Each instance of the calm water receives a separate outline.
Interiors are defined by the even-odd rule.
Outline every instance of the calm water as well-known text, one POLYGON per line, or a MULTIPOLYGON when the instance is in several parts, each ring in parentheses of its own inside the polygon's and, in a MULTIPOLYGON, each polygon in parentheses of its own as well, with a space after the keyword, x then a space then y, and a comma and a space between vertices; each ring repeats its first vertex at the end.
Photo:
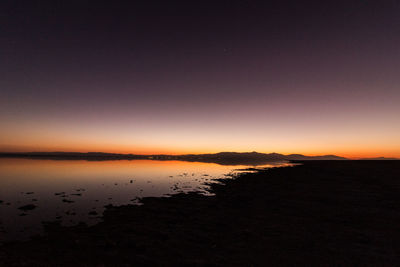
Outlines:
MULTIPOLYGON (((136 198, 151 196, 164 196, 178 192, 199 191, 207 194, 205 183, 215 182, 214 178, 231 177, 241 168, 245 168, 250 166, 226 166, 210 163, 184 162, 178 161, 124 160, 112 161, 52 160, 10 159, 0 159, 0 241, 18 239, 25 239, 33 234, 42 233, 42 221, 52 221, 59 220, 64 225, 73 225, 83 221, 90 225, 99 222, 105 205, 141 204, 136 198), (36 205, 34 209, 25 211, 18 208, 31 204, 36 205)), ((287 163, 273 163, 257 167, 269 167, 287 165, 287 163)))

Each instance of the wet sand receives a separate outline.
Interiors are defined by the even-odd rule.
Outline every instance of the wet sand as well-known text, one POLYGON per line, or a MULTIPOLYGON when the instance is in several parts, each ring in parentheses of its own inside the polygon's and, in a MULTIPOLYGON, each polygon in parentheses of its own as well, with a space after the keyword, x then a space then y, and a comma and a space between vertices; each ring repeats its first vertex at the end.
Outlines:
POLYGON ((46 226, 46 235, 27 242, 8 243, 0 248, 0 262, 4 266, 106 266, 209 265, 213 266, 318 265, 400 265, 400 161, 306 161, 300 166, 271 169, 254 173, 242 174, 236 179, 221 180, 222 184, 212 184, 211 189, 215 196, 205 196, 193 193, 175 195, 168 198, 143 198, 141 206, 108 207, 104 214, 104 221, 94 226, 89 227, 82 225, 66 228, 53 223, 46 226))

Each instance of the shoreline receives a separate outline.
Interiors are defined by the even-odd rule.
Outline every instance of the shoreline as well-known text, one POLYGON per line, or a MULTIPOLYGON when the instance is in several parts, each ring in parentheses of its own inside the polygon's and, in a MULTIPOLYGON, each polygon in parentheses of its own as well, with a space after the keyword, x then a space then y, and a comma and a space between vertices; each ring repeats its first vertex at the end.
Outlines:
POLYGON ((92 266, 161 265, 210 265, 215 266, 232 265, 236 266, 251 265, 336 265, 394 265, 400 263, 400 234, 397 227, 400 222, 400 161, 295 161, 303 165, 275 168, 240 174, 234 179, 218 179, 221 183, 210 184, 210 191, 215 196, 205 196, 197 193, 179 194, 161 198, 153 197, 141 199, 144 205, 108 206, 103 215, 103 222, 89 227, 82 224, 74 227, 63 227, 53 222, 45 226, 46 235, 24 242, 9 242, 0 247, 0 261, 6 266, 92 266))
POLYGON ((172 161, 177 160, 182 161, 193 162, 216 163, 222 165, 252 165, 254 166, 267 164, 271 162, 276 162, 298 160, 348 160, 345 158, 333 155, 313 156, 307 156, 299 154, 292 154, 286 155, 275 153, 241 152, 224 152, 204 154, 189 154, 177 155, 157 154, 151 155, 129 154, 108 153, 100 152, 23 152, 19 153, 7 152, 0 152, 0 158, 16 158, 39 159, 64 160, 77 160, 96 161, 119 160, 135 160, 142 159, 164 161, 172 161))

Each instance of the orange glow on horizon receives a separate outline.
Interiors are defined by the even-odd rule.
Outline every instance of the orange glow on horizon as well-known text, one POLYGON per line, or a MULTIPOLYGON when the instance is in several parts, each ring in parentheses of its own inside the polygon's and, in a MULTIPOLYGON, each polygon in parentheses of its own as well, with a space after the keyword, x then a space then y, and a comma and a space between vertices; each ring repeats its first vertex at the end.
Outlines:
POLYGON ((216 124, 211 130, 202 124, 184 124, 177 126, 162 127, 153 123, 139 129, 129 127, 128 122, 119 124, 110 130, 103 125, 91 125, 84 127, 83 122, 73 127, 60 123, 38 125, 32 124, 9 124, 0 135, 0 151, 7 152, 52 152, 56 151, 73 152, 100 152, 149 155, 154 154, 168 154, 172 155, 187 154, 199 154, 225 152, 247 152, 256 151, 261 153, 300 154, 311 156, 318 155, 336 155, 354 159, 370 157, 391 157, 400 158, 399 126, 392 121, 387 128, 371 128, 366 122, 363 131, 357 124, 352 130, 348 124, 345 130, 335 126, 324 127, 300 127, 300 122, 285 124, 271 129, 267 126, 256 124, 256 126, 246 125, 247 121, 243 121, 243 125, 227 124, 216 124), (241 131, 236 131, 238 126, 241 131))
POLYGON ((400 158, 400 45, 398 4, 352 4, 326 6, 313 3, 307 8, 299 0, 293 7, 282 1, 271 8, 268 4, 240 4, 240 11, 236 4, 213 4, 212 12, 205 12, 210 6, 194 8, 189 4, 165 9, 163 5, 135 5, 134 9, 123 8, 119 17, 120 3, 114 12, 109 12, 108 6, 99 5, 89 13, 87 8, 74 7, 74 17, 69 9, 55 8, 58 14, 43 20, 35 5, 21 5, 21 14, 30 19, 28 23, 15 15, 14 8, 1 12, 8 22, 5 36, 0 43, 0 66, 4 77, 0 80, 0 152, 96 152, 145 155, 160 154, 174 155, 256 151, 261 153, 300 154, 308 156, 335 155, 352 159, 381 157, 400 158), (83 32, 75 23, 85 21, 90 17, 83 32), (329 11, 328 19, 320 15, 329 11), (106 23, 104 17, 111 19, 113 23, 106 23), (241 27, 231 27, 239 22, 241 27), (55 26, 62 25, 62 32, 55 26))
POLYGON ((88 146, 84 147, 60 146, 50 147, 28 146, 20 146, 0 145, 0 151, 3 152, 79 152, 83 153, 90 152, 102 152, 107 153, 128 154, 151 155, 164 154, 171 155, 194 154, 202 154, 224 152, 249 152, 256 151, 260 153, 278 153, 286 155, 291 154, 301 154, 309 156, 328 155, 333 155, 345 157, 351 159, 382 157, 395 158, 400 158, 400 153, 396 150, 372 149, 368 150, 367 148, 355 150, 347 149, 331 151, 325 150, 306 150, 300 151, 280 150, 282 151, 274 150, 253 150, 229 149, 206 149, 202 150, 186 149, 158 148, 152 147, 146 148, 144 147, 136 149, 128 147, 114 147, 88 146))

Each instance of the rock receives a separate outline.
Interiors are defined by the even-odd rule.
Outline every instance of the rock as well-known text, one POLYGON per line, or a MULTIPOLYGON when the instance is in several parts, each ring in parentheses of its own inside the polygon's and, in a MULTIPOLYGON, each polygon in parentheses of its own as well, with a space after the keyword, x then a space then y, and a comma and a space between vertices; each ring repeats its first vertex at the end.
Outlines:
POLYGON ((66 199, 63 199, 62 202, 69 203, 73 203, 74 201, 66 199))
POLYGON ((27 204, 29 205, 22 206, 17 209, 19 209, 25 211, 32 210, 36 208, 38 206, 31 204, 27 204))

